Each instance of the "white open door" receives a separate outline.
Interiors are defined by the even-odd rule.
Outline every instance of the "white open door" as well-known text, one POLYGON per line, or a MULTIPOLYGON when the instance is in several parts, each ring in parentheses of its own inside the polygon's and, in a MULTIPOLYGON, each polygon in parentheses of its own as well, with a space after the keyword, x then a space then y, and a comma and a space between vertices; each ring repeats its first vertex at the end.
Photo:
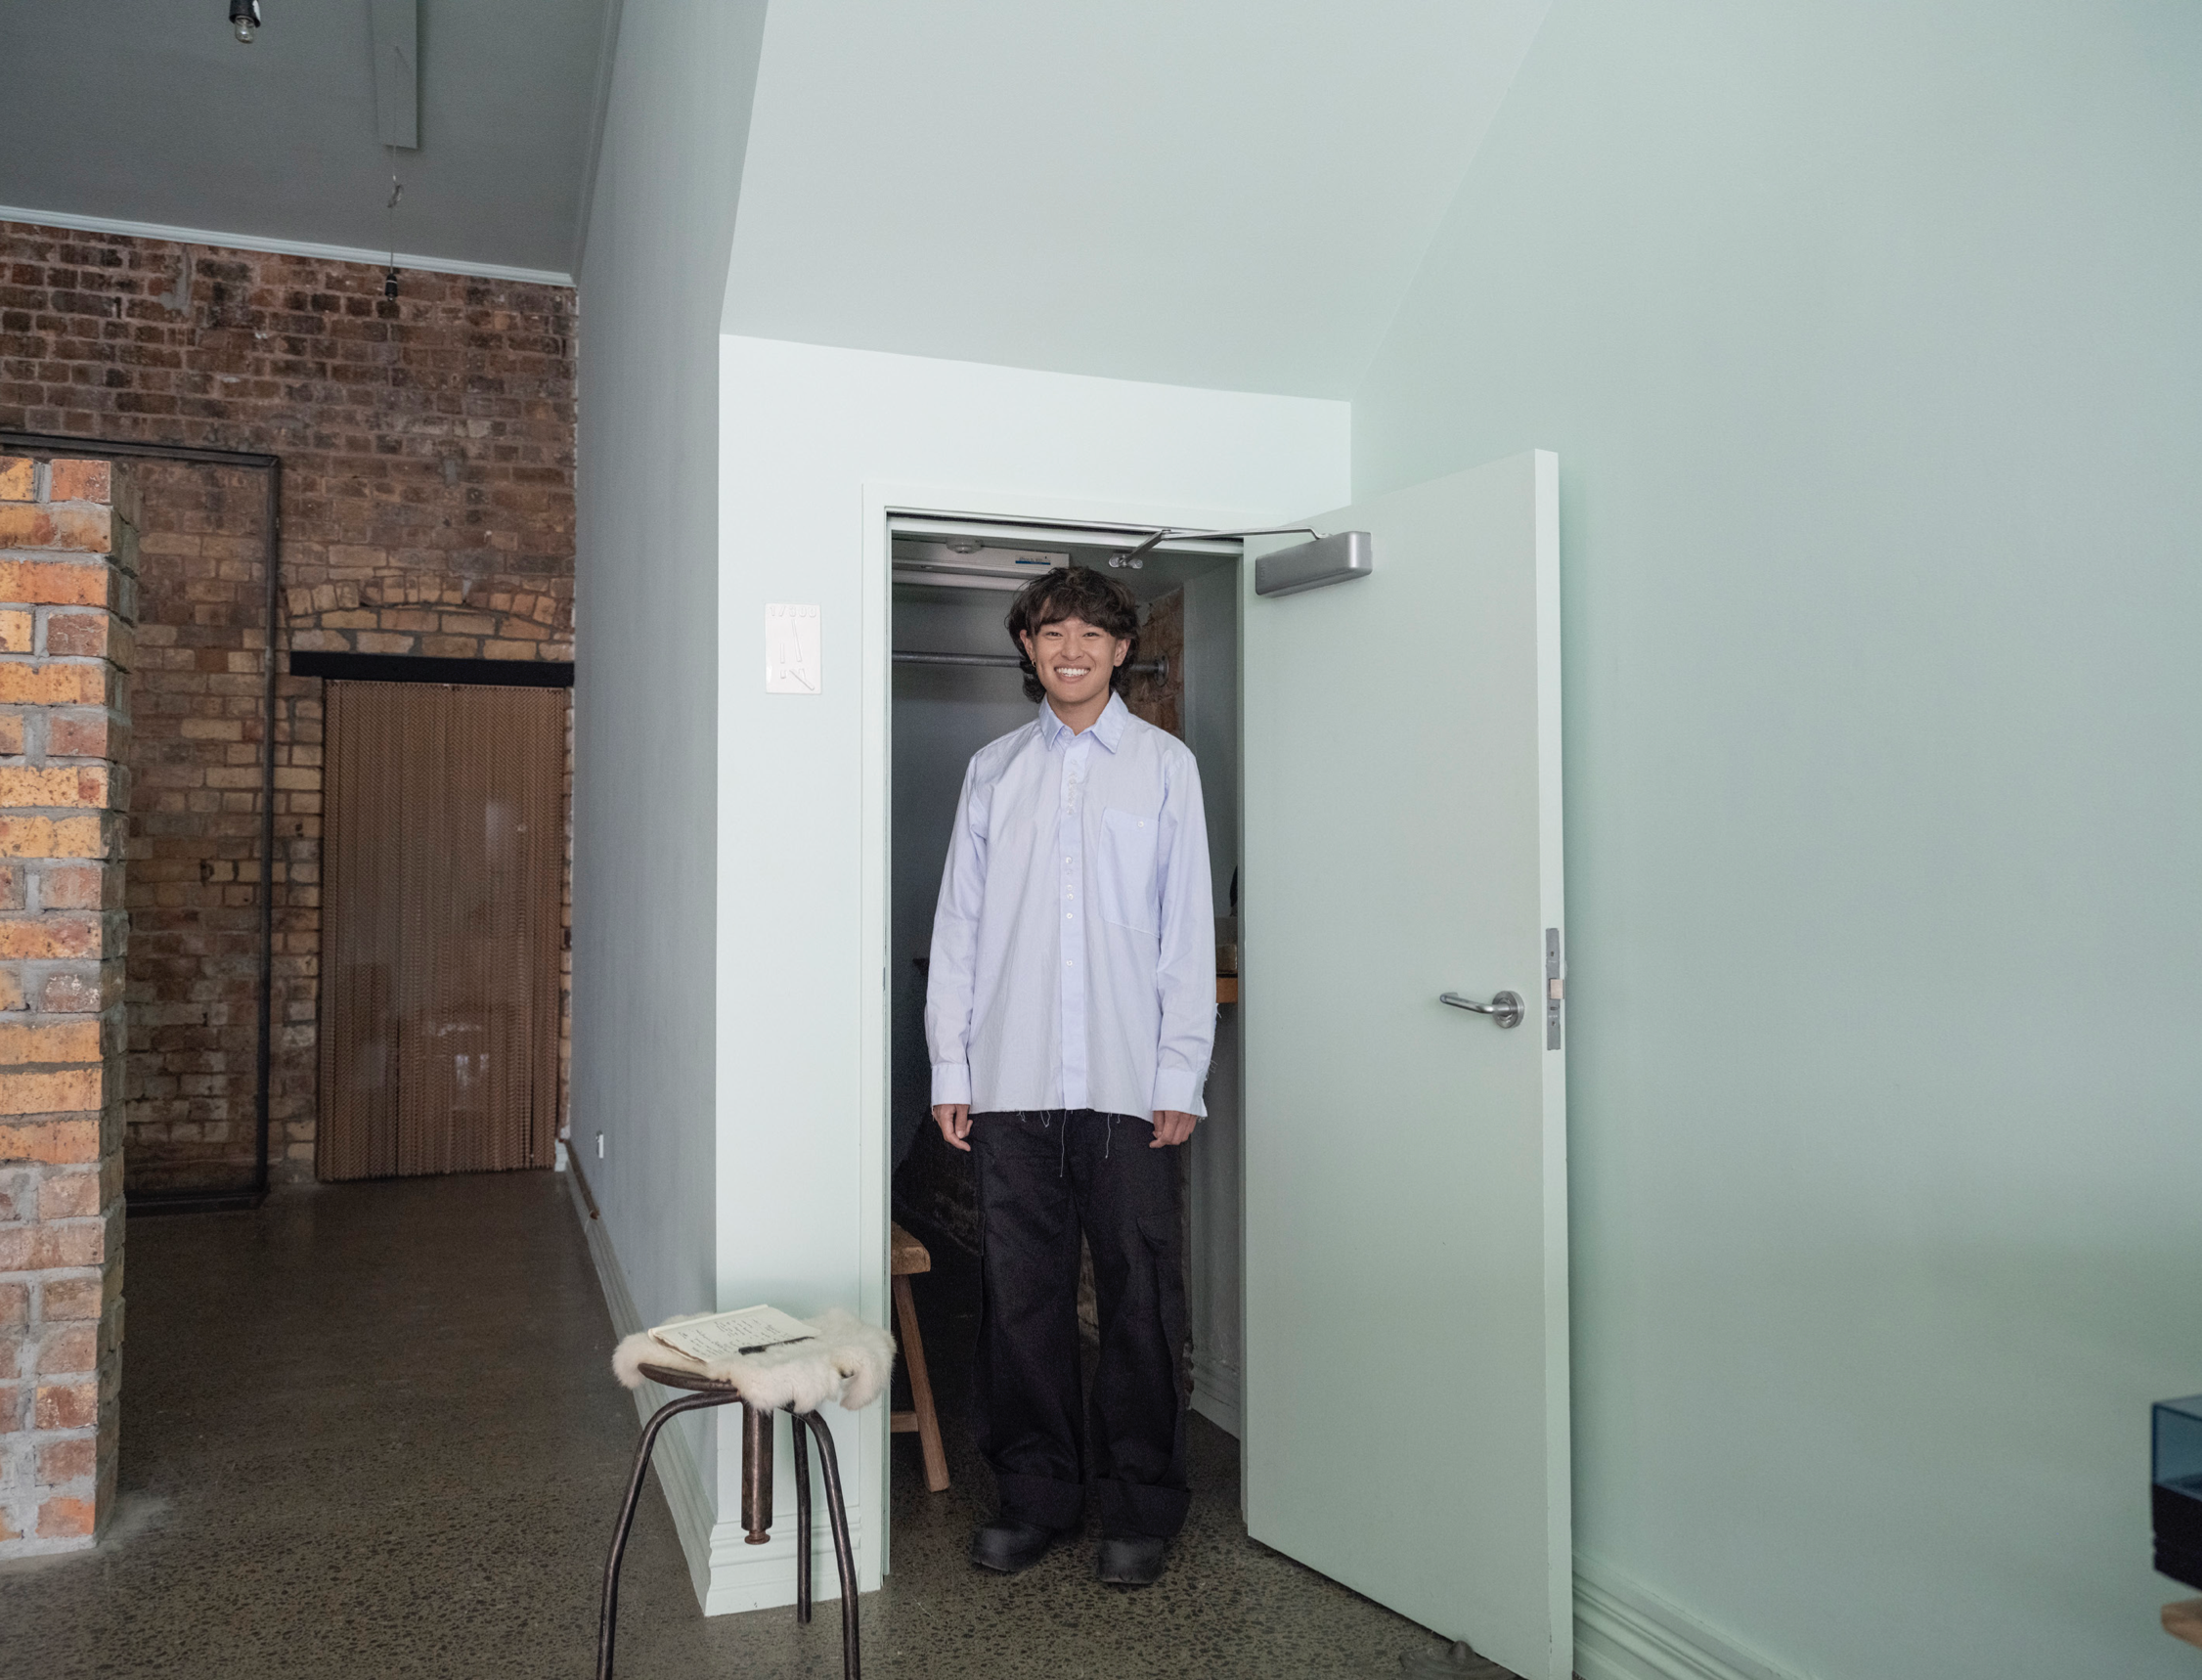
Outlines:
MULTIPOLYGON (((1532 1680, 1567 1680, 1572 1666, 1564 1067, 1557 981, 1563 947, 1556 456, 1537 451, 1316 517, 1319 530, 1373 533, 1372 575, 1292 596, 1257 597, 1250 563, 1244 597, 1243 1019, 1246 1038, 1246 1509, 1253 1536, 1532 1680), (1508 990, 1523 999, 1519 1027, 1438 1001, 1448 991, 1481 1003, 1508 990)), ((1250 542, 1250 556, 1296 540, 1250 542)))

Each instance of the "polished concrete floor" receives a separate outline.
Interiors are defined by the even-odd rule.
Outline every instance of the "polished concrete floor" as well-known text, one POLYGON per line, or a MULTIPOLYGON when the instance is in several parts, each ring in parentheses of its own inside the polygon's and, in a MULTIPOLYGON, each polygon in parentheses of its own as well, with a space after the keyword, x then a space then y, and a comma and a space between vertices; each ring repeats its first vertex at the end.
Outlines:
MULTIPOLYGON (((137 1218, 128 1228, 122 1490, 111 1533, 94 1552, 0 1566, 0 1676, 47 1679, 206 1676, 234 1680, 590 1675, 602 1557, 638 1429, 631 1401, 607 1377, 611 1329, 562 1180, 542 1172, 312 1187, 281 1194, 260 1213, 137 1218)), ((927 1494, 911 1436, 895 1441, 895 1573, 861 1605, 866 1671, 879 1680, 1195 1677, 1504 1680, 1500 1671, 1247 1538, 1238 1517, 1236 1443, 1196 1418, 1194 1514, 1163 1584, 1133 1595, 1095 1582, 1089 1544, 1064 1547, 1028 1574, 1005 1580, 971 1571, 961 1550, 988 1492, 960 1421, 972 1281, 944 1252, 941 1270, 915 1281, 947 1419, 953 1488, 927 1494)), ((787 1611, 704 1619, 654 1480, 626 1565, 618 1672, 623 1680, 839 1675, 837 1616, 829 1604, 807 1629, 787 1611)))

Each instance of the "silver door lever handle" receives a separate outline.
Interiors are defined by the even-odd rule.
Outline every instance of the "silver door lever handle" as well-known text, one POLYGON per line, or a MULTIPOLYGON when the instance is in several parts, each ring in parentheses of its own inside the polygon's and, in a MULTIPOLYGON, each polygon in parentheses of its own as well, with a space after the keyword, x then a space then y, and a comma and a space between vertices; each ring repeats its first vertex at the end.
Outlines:
POLYGON ((1441 994, 1438 1000, 1445 1005, 1489 1016, 1502 1028, 1517 1028, 1524 1019, 1524 1003, 1520 995, 1513 991, 1500 991, 1488 1003, 1478 1002, 1450 992, 1441 994))

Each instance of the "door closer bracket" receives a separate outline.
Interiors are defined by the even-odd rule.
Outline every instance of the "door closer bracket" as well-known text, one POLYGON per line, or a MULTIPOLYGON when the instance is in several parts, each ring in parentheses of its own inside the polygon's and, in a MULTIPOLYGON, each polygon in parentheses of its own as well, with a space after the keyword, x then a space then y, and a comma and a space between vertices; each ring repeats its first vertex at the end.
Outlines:
POLYGON ((1111 557, 1110 565, 1139 567, 1148 552, 1167 539, 1216 539, 1303 533, 1312 540, 1257 557, 1255 568, 1255 594, 1262 596, 1289 595, 1367 576, 1373 571, 1373 535, 1366 531, 1345 531, 1326 537, 1303 525, 1218 531, 1173 528, 1159 529, 1129 550, 1111 557))

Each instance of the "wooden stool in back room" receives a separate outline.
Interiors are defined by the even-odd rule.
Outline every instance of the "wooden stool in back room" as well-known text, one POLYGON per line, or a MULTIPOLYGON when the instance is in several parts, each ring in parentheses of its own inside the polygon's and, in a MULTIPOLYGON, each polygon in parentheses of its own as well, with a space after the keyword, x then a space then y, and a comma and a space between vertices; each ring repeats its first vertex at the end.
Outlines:
POLYGON ((891 1426, 895 1433, 915 1433, 919 1436, 929 1491, 944 1491, 950 1485, 909 1277, 932 1269, 927 1247, 898 1223, 891 1224, 893 1293, 903 1358, 912 1393, 914 1410, 894 1412, 891 1426))

